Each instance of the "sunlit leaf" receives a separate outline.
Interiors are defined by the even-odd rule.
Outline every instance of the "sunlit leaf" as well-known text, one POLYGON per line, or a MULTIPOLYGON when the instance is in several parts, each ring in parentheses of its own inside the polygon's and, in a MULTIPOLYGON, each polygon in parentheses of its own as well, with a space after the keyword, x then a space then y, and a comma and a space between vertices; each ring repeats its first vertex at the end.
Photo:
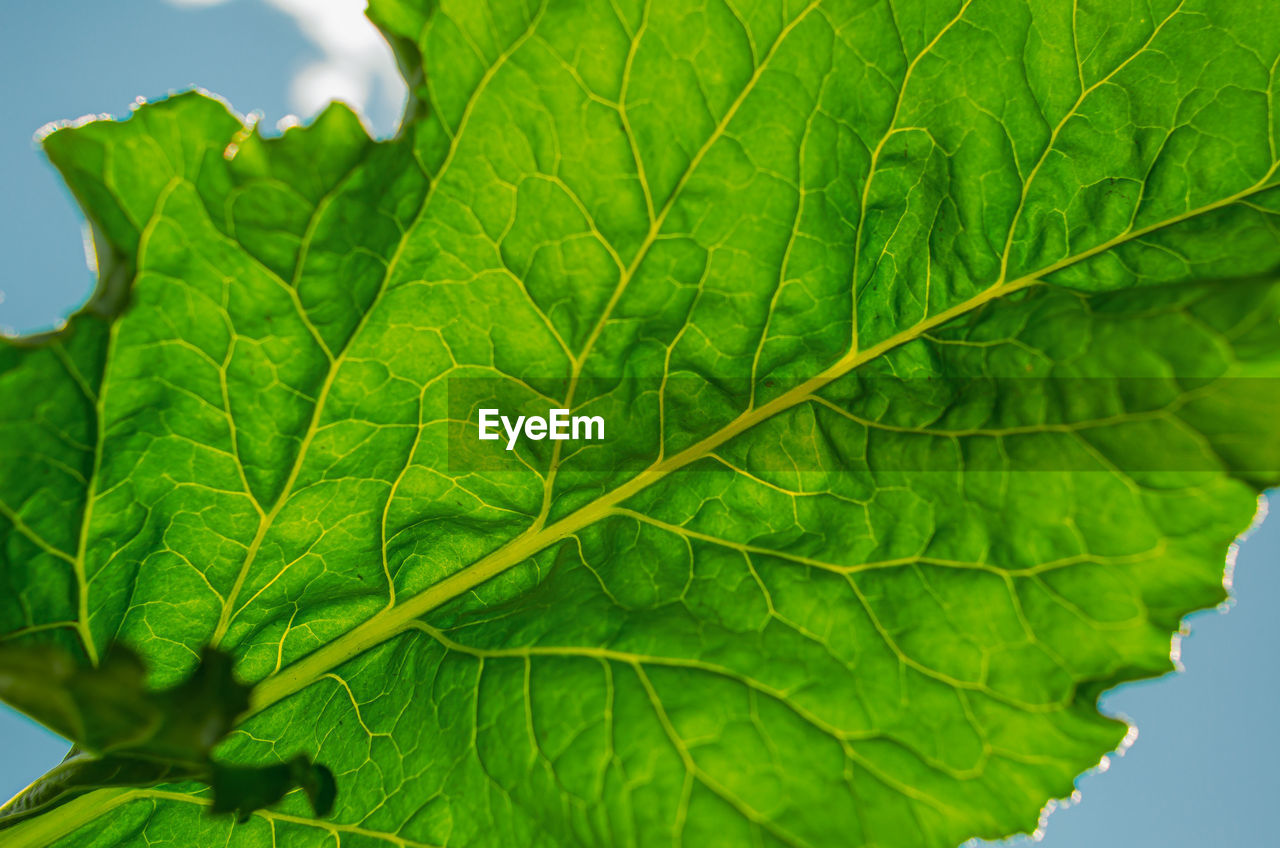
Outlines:
POLYGON ((1096 712, 1104 688, 1170 670, 1169 641, 1185 613, 1221 602, 1224 554, 1276 474, 1280 317, 1276 98, 1280 19, 1259 2, 1166 2, 773 0, 751 3, 374 0, 371 15, 393 43, 412 89, 407 121, 396 139, 372 144, 344 107, 266 142, 214 100, 191 94, 48 136, 44 146, 93 221, 104 268, 102 294, 59 335, 0 347, 0 629, 12 643, 58 642, 93 664, 113 639, 137 649, 163 686, 187 675, 206 643, 234 655, 239 676, 257 684, 248 716, 219 754, 231 766, 281 766, 303 753, 334 769, 338 795, 332 818, 316 821, 300 792, 243 822, 204 816, 207 794, 184 786, 93 792, 5 832, 14 846, 287 845, 937 847, 1034 828, 1041 807, 1122 740, 1127 727, 1096 712), (608 422, 605 442, 477 442, 481 402, 587 410, 608 422))

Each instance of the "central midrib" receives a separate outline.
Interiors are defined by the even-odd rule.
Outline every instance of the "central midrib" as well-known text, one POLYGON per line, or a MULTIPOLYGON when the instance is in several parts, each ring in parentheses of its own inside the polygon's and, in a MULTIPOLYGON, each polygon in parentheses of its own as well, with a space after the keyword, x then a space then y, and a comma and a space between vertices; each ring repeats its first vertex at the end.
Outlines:
POLYGON ((713 450, 769 418, 792 407, 841 376, 936 327, 986 303, 1036 282, 1039 275, 988 288, 981 294, 862 351, 847 354, 823 372, 760 406, 747 410, 722 429, 678 453, 650 466, 603 496, 554 523, 520 535, 470 565, 398 605, 377 614, 350 631, 259 683, 253 691, 251 713, 257 713, 309 685, 328 671, 410 628, 415 619, 463 594, 539 552, 608 516, 612 509, 644 489, 711 453, 713 450))
POLYGON ((970 298, 864 350, 852 350, 822 372, 759 407, 748 409, 724 428, 676 454, 659 461, 601 497, 552 524, 528 530, 477 561, 400 604, 380 612, 348 632, 262 681, 254 689, 250 714, 255 714, 303 689, 348 660, 408 630, 415 619, 456 598, 559 541, 608 516, 612 509, 646 488, 707 455, 716 448, 771 417, 793 407, 827 385, 872 360, 998 298, 1027 287, 1056 272, 1136 238, 1229 205, 1268 188, 1278 166, 1274 164, 1267 174, 1252 186, 1226 198, 1141 229, 1128 231, 1110 240, 1013 281, 997 283, 970 298))

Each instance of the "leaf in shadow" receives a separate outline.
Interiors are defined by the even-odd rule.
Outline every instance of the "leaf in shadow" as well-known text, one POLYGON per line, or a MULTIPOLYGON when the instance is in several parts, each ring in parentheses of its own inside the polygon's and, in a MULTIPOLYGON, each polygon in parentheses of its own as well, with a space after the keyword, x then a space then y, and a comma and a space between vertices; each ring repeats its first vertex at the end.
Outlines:
POLYGON ((117 644, 96 667, 78 661, 63 649, 47 645, 0 646, 0 699, 74 743, 73 749, 60 765, 0 810, 0 829, 94 789, 114 787, 144 787, 179 781, 206 782, 213 791, 212 813, 235 812, 242 821, 255 811, 275 803, 295 788, 303 789, 318 817, 331 812, 337 790, 332 771, 301 754, 284 763, 259 766, 225 765, 214 760, 213 751, 248 709, 252 688, 235 679, 230 654, 206 647, 194 672, 177 686, 162 690, 148 689, 146 666, 133 651, 117 644))

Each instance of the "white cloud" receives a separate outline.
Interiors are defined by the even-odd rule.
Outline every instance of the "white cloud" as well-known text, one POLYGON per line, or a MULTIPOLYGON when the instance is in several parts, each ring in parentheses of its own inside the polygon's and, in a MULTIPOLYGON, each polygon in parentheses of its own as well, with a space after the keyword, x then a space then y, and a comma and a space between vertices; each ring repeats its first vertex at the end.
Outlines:
MULTIPOLYGON (((343 100, 367 115, 371 113, 398 114, 405 94, 405 89, 390 48, 364 15, 366 0, 259 0, 280 10, 294 18, 303 34, 320 49, 323 58, 304 67, 295 76, 290 85, 290 106, 301 116, 311 116, 332 100, 343 100)), ((229 0, 168 0, 172 5, 194 8, 218 5, 229 0)), ((390 127, 377 127, 385 131, 390 127)))

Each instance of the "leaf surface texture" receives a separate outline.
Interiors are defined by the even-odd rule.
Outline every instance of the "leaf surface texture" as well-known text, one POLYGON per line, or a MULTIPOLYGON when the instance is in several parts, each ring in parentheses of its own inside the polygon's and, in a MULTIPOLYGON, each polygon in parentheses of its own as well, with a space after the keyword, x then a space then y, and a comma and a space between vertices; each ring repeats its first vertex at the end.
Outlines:
POLYGON ((227 762, 270 765, 305 751, 337 774, 335 814, 315 821, 300 794, 242 824, 203 816, 207 793, 189 785, 95 792, 10 831, 15 845, 144 846, 162 840, 234 846, 947 846, 1033 827, 1041 807, 1122 740, 1127 728, 1095 710, 1102 689, 1169 670, 1169 640, 1185 613, 1222 601, 1223 555, 1276 475, 1274 379, 1280 376, 1277 99, 1280 22, 1263 3, 861 0, 444 2, 375 0, 369 13, 395 45, 413 92, 400 137, 373 144, 343 106, 274 141, 259 138, 218 102, 194 93, 51 135, 44 146, 91 218, 104 264, 101 294, 58 335, 0 346, 0 629, 8 642, 56 639, 94 661, 113 639, 136 647, 164 682, 182 678, 207 643, 232 653, 255 690, 253 713, 221 750, 227 762), (450 465, 451 390, 486 382, 545 406, 592 407, 628 424, 610 451, 528 446, 517 470, 450 465), (1087 388, 1024 404, 1013 378, 1087 388), (957 390, 965 380, 992 381, 985 405, 957 390))

